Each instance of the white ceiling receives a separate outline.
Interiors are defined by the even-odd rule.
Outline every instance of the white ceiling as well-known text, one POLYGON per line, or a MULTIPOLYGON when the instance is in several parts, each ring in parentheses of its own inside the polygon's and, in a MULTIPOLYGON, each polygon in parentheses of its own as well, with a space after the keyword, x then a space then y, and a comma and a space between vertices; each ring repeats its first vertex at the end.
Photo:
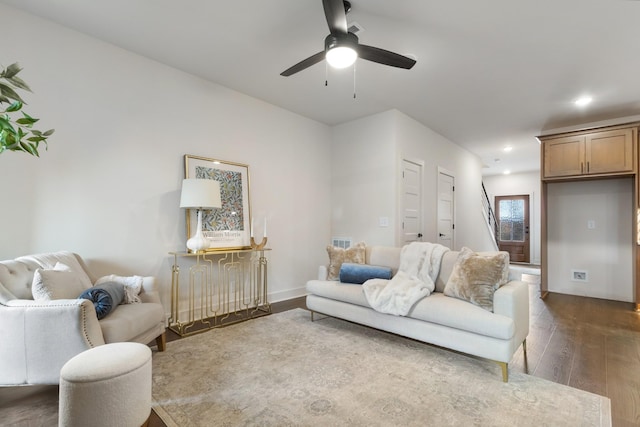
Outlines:
POLYGON ((352 69, 328 72, 329 86, 324 87, 326 68, 323 62, 288 78, 278 75, 286 68, 323 49, 323 41, 328 32, 321 0, 256 0, 234 1, 208 0, 0 0, 1 2, 51 20, 97 38, 332 126, 394 107, 480 156, 487 167, 485 175, 501 173, 506 169, 517 172, 539 169, 539 147, 535 137, 547 130, 640 114, 640 1, 630 0, 395 0, 354 0, 347 21, 359 23, 365 30, 358 34, 361 43, 416 57, 418 62, 412 70, 400 70, 359 59, 355 75, 357 99, 353 99, 354 75, 352 69), (584 93, 593 96, 594 102, 586 108, 577 108, 571 102, 584 93), (501 150, 507 145, 514 147, 509 154, 501 150))

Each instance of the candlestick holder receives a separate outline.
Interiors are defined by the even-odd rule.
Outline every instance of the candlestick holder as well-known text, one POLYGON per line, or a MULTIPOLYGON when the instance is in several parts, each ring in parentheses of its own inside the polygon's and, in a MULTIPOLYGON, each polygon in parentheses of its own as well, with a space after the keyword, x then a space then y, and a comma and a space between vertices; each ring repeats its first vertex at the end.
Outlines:
POLYGON ((255 241, 253 236, 252 238, 251 236, 250 241, 252 249, 257 250, 263 250, 266 245, 267 241, 267 237, 263 237, 261 242, 258 245, 255 241))

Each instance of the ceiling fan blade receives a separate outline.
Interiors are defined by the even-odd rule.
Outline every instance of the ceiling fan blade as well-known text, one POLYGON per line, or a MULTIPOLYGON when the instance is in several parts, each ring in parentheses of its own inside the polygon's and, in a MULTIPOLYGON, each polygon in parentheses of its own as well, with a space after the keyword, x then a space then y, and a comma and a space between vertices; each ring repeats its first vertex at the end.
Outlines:
POLYGON ((282 76, 290 76, 311 66, 321 61, 325 58, 325 51, 321 51, 287 69, 280 74, 282 76))
POLYGON ((386 65, 406 69, 411 69, 416 64, 415 60, 410 58, 390 51, 370 46, 359 44, 358 47, 358 56, 363 59, 386 65))
POLYGON ((347 34, 347 22, 345 9, 343 0, 323 0, 323 6, 329 29, 331 34, 347 34))

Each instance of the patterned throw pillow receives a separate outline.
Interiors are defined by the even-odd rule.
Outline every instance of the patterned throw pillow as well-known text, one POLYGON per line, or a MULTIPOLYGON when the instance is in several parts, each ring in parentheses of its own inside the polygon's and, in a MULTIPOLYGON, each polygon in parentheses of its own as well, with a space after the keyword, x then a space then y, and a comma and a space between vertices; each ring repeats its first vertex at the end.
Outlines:
POLYGON ((331 246, 327 246, 327 250, 329 257, 329 264, 327 280, 339 280, 340 269, 343 263, 365 264, 365 252, 366 246, 364 242, 361 242, 347 249, 331 246))
POLYGON ((467 301, 489 311, 493 312, 493 297, 496 290, 508 281, 509 265, 509 256, 507 252, 497 252, 478 254, 465 247, 460 252, 444 290, 445 295, 467 301))

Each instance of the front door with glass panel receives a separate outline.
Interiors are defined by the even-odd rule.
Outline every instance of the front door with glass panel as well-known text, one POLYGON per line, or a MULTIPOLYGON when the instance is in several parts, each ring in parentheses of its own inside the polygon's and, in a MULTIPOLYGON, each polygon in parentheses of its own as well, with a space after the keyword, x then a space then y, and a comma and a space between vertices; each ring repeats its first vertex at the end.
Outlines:
POLYGON ((530 263, 529 216, 529 195, 517 195, 515 196, 495 196, 495 206, 496 216, 498 220, 498 232, 497 241, 500 250, 509 252, 511 262, 530 263))

